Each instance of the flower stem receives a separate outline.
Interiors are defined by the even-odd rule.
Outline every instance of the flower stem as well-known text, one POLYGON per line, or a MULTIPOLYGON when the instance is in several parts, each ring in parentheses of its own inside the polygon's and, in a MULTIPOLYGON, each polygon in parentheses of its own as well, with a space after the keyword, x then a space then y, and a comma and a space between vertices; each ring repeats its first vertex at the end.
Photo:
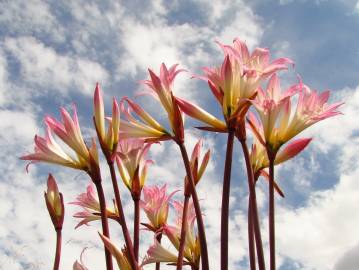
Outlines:
POLYGON ((275 155, 273 155, 268 152, 269 164, 269 234, 270 256, 270 270, 275 270, 276 268, 275 255, 275 215, 274 194, 274 165, 275 155))
POLYGON ((248 212, 249 220, 250 221, 248 225, 250 230, 254 230, 255 245, 257 250, 258 262, 259 270, 265 270, 265 264, 261 234, 258 213, 256 195, 255 185, 255 181, 251 164, 250 157, 247 144, 246 145, 246 140, 240 140, 240 141, 244 155, 246 165, 248 181, 249 189, 249 208, 248 212), (252 228, 249 227, 251 223, 252 228))
POLYGON ((120 222, 125 241, 127 249, 128 249, 129 257, 130 262, 132 269, 138 269, 137 262, 136 258, 135 260, 134 250, 131 238, 128 229, 122 204, 120 193, 117 182, 116 177, 113 161, 109 160, 108 161, 108 165, 110 169, 111 178, 115 196, 115 200, 121 222, 120 222))
POLYGON ((230 187, 231 173, 232 159, 233 151, 234 135, 234 131, 230 130, 228 134, 226 155, 224 173, 223 182, 222 199, 221 222, 221 270, 228 270, 228 235, 229 213, 229 207, 230 187))
POLYGON ((183 143, 183 142, 178 143, 178 144, 180 148, 187 175, 189 190, 191 194, 195 210, 198 230, 200 246, 201 251, 202 269, 205 270, 209 270, 208 252, 204 225, 198 197, 197 194, 194 181, 193 178, 192 172, 190 166, 190 162, 188 156, 187 151, 183 143))
MULTIPOLYGON (((96 187, 99 199, 100 206, 101 212, 101 218, 103 233, 103 235, 109 238, 110 238, 108 222, 107 216, 106 205, 105 197, 102 185, 101 180, 96 180, 92 179, 96 187)), ((109 270, 113 270, 112 257, 108 249, 105 246, 106 269, 109 270)))
POLYGON ((62 235, 62 229, 56 229, 56 233, 57 237, 56 242, 56 249, 54 265, 53 269, 56 270, 60 269, 59 268, 61 255, 62 235))
MULTIPOLYGON (((159 232, 156 237, 157 240, 160 244, 161 242, 162 236, 162 232, 159 232)), ((156 265, 155 270, 160 270, 160 262, 157 262, 156 265)))
POLYGON ((187 221, 188 207, 189 203, 190 195, 189 196, 185 194, 184 202, 183 207, 182 219, 181 230, 180 241, 178 257, 177 262, 177 268, 175 269, 179 270, 182 269, 183 263, 184 252, 186 237, 188 225, 186 221, 187 221))
POLYGON ((254 228, 253 230, 253 213, 251 205, 251 200, 249 197, 248 206, 248 244, 249 250, 250 268, 252 270, 256 270, 256 266, 255 249, 254 228))
POLYGON ((134 204, 134 250, 135 260, 138 261, 139 253, 139 241, 140 217, 140 213, 139 198, 135 197, 133 198, 134 204))

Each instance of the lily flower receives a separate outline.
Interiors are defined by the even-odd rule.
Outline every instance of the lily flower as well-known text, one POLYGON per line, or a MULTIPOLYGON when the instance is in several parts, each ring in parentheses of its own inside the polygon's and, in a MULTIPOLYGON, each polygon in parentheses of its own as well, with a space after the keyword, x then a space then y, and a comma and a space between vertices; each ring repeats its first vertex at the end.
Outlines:
POLYGON ((146 180, 148 167, 154 161, 145 159, 151 145, 151 143, 145 143, 145 140, 141 139, 137 139, 120 139, 118 145, 116 153, 116 160, 119 171, 122 179, 127 188, 129 189, 132 195, 140 196, 140 194, 146 180))
POLYGON ((28 160, 31 162, 27 166, 27 170, 29 165, 36 162, 40 162, 40 161, 64 166, 76 169, 87 169, 87 162, 83 159, 79 157, 76 159, 65 153, 59 144, 57 144, 52 135, 51 129, 47 127, 45 131, 45 137, 42 137, 36 134, 34 140, 35 144, 34 153, 26 155, 19 158, 22 160, 28 160))
POLYGON ((150 68, 149 71, 150 79, 141 82, 148 86, 148 89, 142 93, 150 95, 160 102, 167 113, 172 132, 168 131, 162 126, 151 116, 137 104, 127 98, 123 99, 128 103, 129 109, 122 109, 126 117, 126 121, 121 121, 120 132, 123 133, 125 138, 132 137, 142 138, 156 141, 163 140, 175 139, 178 141, 183 141, 184 136, 183 117, 172 91, 174 80, 178 73, 185 71, 181 69, 177 69, 178 65, 174 65, 167 69, 166 65, 162 63, 159 75, 156 75, 150 68), (132 110, 136 113, 140 120, 135 119, 131 114, 132 110))
MULTIPOLYGON (((196 218, 195 211, 191 200, 188 210, 189 212, 187 218, 186 223, 188 227, 186 236, 184 252, 184 265, 192 265, 199 268, 200 252, 199 240, 194 228, 194 222, 196 218)), ((168 250, 163 247, 156 239, 154 243, 147 252, 147 254, 142 264, 142 265, 159 262, 176 263, 177 261, 177 256, 168 250)), ((178 250, 180 245, 181 226, 182 222, 183 204, 180 202, 175 201, 173 205, 176 211, 177 217, 176 221, 174 226, 165 224, 163 227, 163 234, 166 235, 174 247, 178 250)))
MULTIPOLYGON (((70 204, 77 205, 83 208, 83 211, 78 212, 73 215, 75 216, 73 217, 83 219, 76 225, 76 229, 84 224, 88 225, 88 223, 97 220, 101 220, 101 210, 97 192, 95 186, 91 181, 87 187, 86 192, 81 194, 77 196, 76 201, 68 203, 70 204)), ((116 208, 112 209, 110 208, 106 208, 108 218, 118 221, 119 220, 119 216, 118 212, 116 208)))
POLYGON ((128 256, 127 253, 126 248, 124 248, 121 250, 118 249, 115 244, 112 243, 110 239, 103 235, 104 234, 99 233, 99 235, 105 246, 116 260, 119 268, 121 270, 132 270, 131 266, 127 257, 128 256))
POLYGON ((342 103, 336 103, 330 106, 326 103, 329 97, 329 90, 319 95, 317 93, 301 83, 291 86, 282 94, 279 79, 276 75, 273 75, 268 83, 266 91, 259 89, 256 99, 252 102, 259 115, 262 125, 263 132, 259 131, 255 124, 249 119, 250 126, 260 142, 274 152, 277 152, 280 147, 303 130, 317 122, 341 113, 336 110, 342 103), (291 97, 299 91, 299 96, 296 111, 291 118, 291 97))
MULTIPOLYGON (((237 38, 234 41, 234 46, 224 45, 219 43, 223 50, 225 55, 224 61, 220 67, 211 68, 207 67, 203 68, 205 75, 197 77, 208 82, 210 89, 222 108, 223 115, 227 125, 231 128, 235 127, 239 121, 243 120, 246 113, 250 105, 249 100, 251 100, 256 96, 257 90, 261 82, 277 71, 287 69, 287 64, 294 64, 289 58, 279 58, 270 63, 270 55, 268 49, 256 48, 252 54, 250 54, 246 44, 237 38)), ((192 117, 209 124, 216 131, 223 131, 223 122, 222 122, 199 107, 182 99, 179 105, 184 112, 192 117)))
POLYGON ((150 187, 143 187, 143 200, 140 201, 140 205, 145 212, 149 221, 149 224, 142 224, 151 230, 156 232, 162 228, 167 222, 169 207, 169 203, 172 197, 177 191, 175 191, 168 195, 167 192, 167 186, 166 184, 161 187, 156 186, 150 187))
POLYGON ((105 128, 105 117, 103 97, 102 92, 98 83, 97 82, 94 94, 94 118, 96 129, 102 148, 104 148, 105 152, 110 151, 111 153, 115 149, 118 142, 119 137, 120 113, 119 107, 116 99, 114 97, 113 99, 112 114, 112 118, 107 118, 108 122, 108 128, 106 133, 105 128))
POLYGON ((79 124, 75 104, 73 107, 74 114, 72 119, 68 112, 63 108, 61 108, 61 114, 63 119, 63 123, 50 116, 45 116, 45 122, 47 126, 45 137, 35 135, 35 153, 19 157, 23 160, 31 160, 29 164, 41 161, 60 165, 77 169, 80 169, 90 173, 97 173, 98 169, 98 155, 95 140, 92 140, 92 144, 90 148, 87 147, 83 139, 79 124), (52 135, 53 132, 76 153, 76 158, 72 157, 63 150, 59 144, 57 144, 52 135))
POLYGON ((65 211, 62 193, 59 192, 56 182, 55 178, 50 174, 49 173, 47 184, 47 192, 44 193, 46 205, 51 218, 53 224, 56 230, 61 229, 63 224, 65 211))
POLYGON ((120 104, 120 108, 126 120, 121 119, 120 126, 120 137, 125 139, 132 138, 140 138, 148 140, 158 141, 163 140, 167 140, 171 139, 171 134, 150 115, 137 104, 127 97, 122 97, 120 104), (136 119, 132 114, 132 112, 135 112, 139 119, 136 119), (125 108, 125 102, 129 105, 125 108))

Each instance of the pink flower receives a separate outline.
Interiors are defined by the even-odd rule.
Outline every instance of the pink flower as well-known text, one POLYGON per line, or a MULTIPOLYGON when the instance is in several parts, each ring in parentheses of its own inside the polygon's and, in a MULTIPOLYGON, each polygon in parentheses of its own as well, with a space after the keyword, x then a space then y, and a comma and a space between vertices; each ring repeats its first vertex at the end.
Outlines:
POLYGON ((121 121, 120 131, 124 136, 125 138, 132 137, 142 138, 156 141, 161 140, 175 139, 178 141, 183 141, 184 136, 183 117, 172 91, 174 79, 181 70, 177 70, 177 65, 174 65, 168 69, 163 63, 161 66, 159 77, 150 68, 149 71, 150 79, 142 82, 150 88, 142 93, 149 94, 159 101, 167 113, 172 132, 168 131, 162 126, 151 116, 138 105, 127 98, 122 99, 127 102, 129 107, 127 110, 122 105, 122 110, 126 117, 126 121, 121 121), (130 114, 133 110, 139 118, 139 121, 130 114))
POLYGON ((145 159, 151 145, 151 143, 147 143, 142 139, 123 139, 119 141, 116 154, 116 160, 121 177, 124 183, 131 192, 133 194, 140 194, 146 180, 148 167, 152 162, 151 160, 147 160, 145 159))
POLYGON ((160 189, 158 186, 148 187, 143 187, 143 200, 140 201, 140 205, 145 212, 151 224, 146 224, 146 227, 149 228, 155 232, 163 227, 167 222, 168 213, 169 209, 169 202, 172 197, 176 191, 172 192, 171 194, 167 195, 167 186, 163 185, 160 189))
POLYGON ((45 122, 47 126, 46 133, 44 138, 40 136, 36 135, 34 140, 35 142, 35 153, 23 156, 19 159, 26 160, 31 160, 30 164, 36 162, 41 161, 60 165, 77 169, 81 169, 87 171, 87 172, 96 171, 98 167, 98 154, 95 140, 92 140, 92 145, 90 149, 86 146, 81 133, 76 111, 76 106, 73 107, 74 112, 73 119, 64 108, 61 108, 61 112, 63 120, 63 124, 54 118, 49 116, 45 117, 45 122), (76 159, 64 151, 59 144, 57 144, 52 135, 52 131, 66 144, 76 153, 76 159))
POLYGON ((148 250, 146 256, 145 256, 141 265, 143 266, 147 264, 161 262, 172 263, 176 263, 177 261, 177 255, 176 255, 165 248, 164 248, 156 239, 154 243, 148 250))
MULTIPOLYGON (((92 221, 99 220, 101 219, 101 210, 97 192, 96 191, 95 186, 91 181, 87 187, 87 191, 77 196, 76 201, 68 203, 70 204, 77 205, 83 208, 83 211, 78 212, 74 214, 74 217, 82 219, 75 228, 77 228, 92 221)), ((113 209, 107 208, 107 216, 112 219, 116 220, 120 219, 118 214, 117 209, 113 209)))
POLYGON ((64 206, 63 197, 61 193, 59 191, 56 182, 55 178, 50 174, 49 173, 47 184, 47 192, 44 193, 46 203, 48 211, 55 229, 61 229, 63 224, 64 218, 65 209, 64 206))
POLYGON ((116 246, 116 245, 112 243, 110 239, 103 235, 104 234, 99 233, 99 235, 105 246, 116 260, 119 268, 121 270, 132 270, 131 266, 127 257, 127 254, 126 249, 119 250, 116 246))
POLYGON ((245 100, 254 98, 258 87, 262 81, 275 72, 287 68, 287 64, 292 64, 293 62, 286 58, 277 59, 270 63, 270 55, 268 49, 256 48, 252 54, 250 55, 246 44, 237 38, 234 41, 233 47, 219 43, 223 50, 225 55, 224 61, 220 67, 212 68, 204 67, 205 75, 198 78, 208 81, 211 90, 222 108, 224 117, 227 121, 231 118, 243 114, 242 108, 246 111, 248 104, 245 100))
POLYGON ((126 97, 121 99, 120 107, 123 115, 124 115, 126 120, 121 119, 120 126, 120 137, 125 139, 132 138, 139 138, 156 141, 157 140, 166 140, 171 139, 171 134, 151 116, 137 104, 130 99, 126 97), (132 112, 135 112, 139 119, 136 119, 132 114, 132 112), (129 105, 125 108, 125 102, 129 105))
POLYGON ((120 112, 118 104, 115 98, 113 98, 112 117, 108 118, 108 128, 106 133, 105 128, 105 116, 103 98, 101 90, 98 83, 96 86, 94 96, 94 116, 96 128, 101 145, 106 147, 107 150, 113 151, 118 142, 119 136, 120 112))
POLYGON ((250 124, 261 143, 270 147, 272 151, 277 151, 281 146, 306 128, 321 120, 340 114, 336 109, 344 103, 336 103, 330 106, 326 103, 329 97, 329 92, 327 91, 319 95, 308 87, 301 84, 294 85, 289 88, 283 93, 281 93, 280 82, 276 75, 273 75, 268 83, 266 92, 259 88, 257 98, 252 102, 260 117, 263 131, 259 131, 259 129, 250 119, 250 124), (299 96, 296 111, 291 118, 291 97, 299 91, 299 96))

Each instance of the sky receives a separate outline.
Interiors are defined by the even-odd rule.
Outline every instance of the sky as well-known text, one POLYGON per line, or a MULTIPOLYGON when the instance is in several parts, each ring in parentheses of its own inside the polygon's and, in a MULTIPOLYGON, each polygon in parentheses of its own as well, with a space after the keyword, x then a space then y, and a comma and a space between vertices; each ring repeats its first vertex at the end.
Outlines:
MULTIPOLYGON (((258 46, 269 48, 273 57, 290 57, 296 66, 280 74, 283 85, 296 84, 298 74, 307 85, 320 91, 331 89, 331 102, 344 101, 343 115, 318 123, 299 136, 314 138, 304 153, 276 169, 278 181, 287 196, 276 201, 277 250, 278 270, 306 269, 319 270, 357 270, 359 263, 359 214, 357 208, 359 204, 359 123, 356 119, 359 111, 359 1, 346 0, 269 0, 239 1, 202 0, 164 1, 101 1, 79 0, 73 1, 1 0, 0 7, 0 166, 0 269, 50 269, 53 261, 55 237, 50 219, 46 211, 43 195, 48 173, 52 171, 67 202, 73 201, 77 194, 84 192, 89 180, 85 174, 74 170, 43 164, 31 166, 28 174, 25 170, 25 164, 18 157, 33 150, 33 138, 35 134, 43 134, 45 115, 59 116, 59 106, 70 108, 72 103, 76 103, 84 137, 88 140, 95 134, 91 126, 92 110, 92 97, 96 82, 100 83, 105 96, 106 111, 110 113, 112 97, 133 96, 144 87, 137 82, 147 78, 147 67, 157 71, 162 62, 171 65, 177 63, 188 71, 179 75, 174 88, 176 95, 193 101, 219 117, 220 111, 206 84, 196 79, 191 79, 192 74, 201 74, 202 66, 219 66, 223 57, 216 40, 229 44, 237 37, 245 41, 251 50, 258 46)), ((212 269, 219 269, 219 242, 221 187, 226 139, 224 135, 203 133, 193 128, 198 123, 189 119, 186 123, 186 144, 189 151, 201 136, 204 140, 204 147, 212 150, 212 158, 198 189, 204 214, 212 269)), ((241 151, 236 143, 233 163, 229 247, 230 269, 248 269, 246 225, 247 188, 241 151)), ((100 228, 99 223, 73 230, 77 222, 72 216, 77 207, 66 205, 66 211, 61 269, 69 269, 85 247, 84 261, 91 270, 103 269, 104 258, 97 232, 100 228)), ((155 162, 149 172, 148 185, 167 183, 170 190, 180 189, 184 174, 178 149, 169 142, 153 146, 149 155, 155 162)), ((257 188, 264 244, 268 251, 266 182, 262 181, 257 188)), ((155 102, 146 97, 138 97, 138 101, 162 123, 166 122, 164 113, 155 102)), ((141 232, 141 258, 153 240, 149 232, 141 232)), ((132 202, 122 184, 125 208, 130 222, 132 217, 132 202)), ((113 239, 119 247, 123 244, 119 227, 111 223, 113 239)), ((110 202, 111 190, 108 171, 103 166, 104 184, 110 202)), ((162 266, 167 270, 174 267, 162 266)))

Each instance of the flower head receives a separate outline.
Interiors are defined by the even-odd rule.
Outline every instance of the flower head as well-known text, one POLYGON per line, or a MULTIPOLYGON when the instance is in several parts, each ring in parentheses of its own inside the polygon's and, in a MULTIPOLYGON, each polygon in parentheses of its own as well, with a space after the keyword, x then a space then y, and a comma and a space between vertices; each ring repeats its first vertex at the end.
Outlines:
POLYGON ((250 124, 260 142, 268 147, 275 152, 285 143, 305 129, 317 122, 341 113, 336 110, 343 103, 336 103, 330 106, 326 103, 329 97, 329 92, 327 91, 319 95, 317 93, 301 83, 291 86, 282 94, 279 79, 276 75, 273 75, 268 83, 266 91, 259 89, 256 99, 252 102, 258 113, 262 124, 262 131, 259 131, 255 124, 250 119, 250 124), (299 91, 299 96, 296 111, 291 118, 291 97, 299 91))
MULTIPOLYGON (((95 186, 91 181, 87 187, 86 192, 81 194, 77 196, 76 201, 68 203, 70 204, 77 205, 83 208, 83 211, 78 212, 74 214, 74 217, 82 219, 75 228, 77 228, 92 221, 99 220, 101 219, 101 210, 97 192, 96 191, 95 186)), ((113 209, 107 208, 107 216, 112 219, 117 220, 119 217, 117 209, 113 209)))
POLYGON ((120 126, 120 137, 125 139, 134 138, 138 138, 155 141, 167 140, 171 139, 170 133, 151 116, 137 104, 127 97, 121 99, 120 107, 123 114, 126 120, 121 119, 120 126), (135 112, 138 117, 138 119, 133 116, 131 112, 135 112), (126 102, 128 106, 126 108, 125 104, 126 102))
POLYGON ((45 137, 35 135, 35 153, 23 156, 19 159, 26 160, 31 160, 30 164, 39 161, 51 163, 95 173, 98 168, 98 155, 95 140, 92 140, 92 144, 90 148, 86 146, 81 133, 75 106, 73 106, 74 113, 72 119, 68 112, 63 108, 61 108, 61 113, 63 120, 63 124, 50 116, 45 117, 45 122, 47 126, 45 137), (59 144, 57 144, 53 137, 52 132, 53 132, 76 153, 76 159, 64 151, 59 144))
POLYGON ((144 225, 155 232, 163 227, 167 222, 168 213, 169 209, 169 204, 170 200, 176 191, 175 191, 168 195, 167 192, 167 185, 163 185, 162 187, 155 186, 151 187, 143 187, 143 200, 140 201, 140 205, 145 212, 150 222, 151 223, 144 225))
POLYGON ((123 181, 127 188, 131 191, 132 195, 139 196, 142 189, 144 185, 147 175, 148 166, 152 163, 152 160, 147 160, 145 159, 151 145, 151 143, 147 143, 142 139, 123 139, 119 141, 116 154, 116 160, 121 177, 123 181))
POLYGON ((145 94, 149 94, 161 103, 161 104, 167 113, 172 132, 168 131, 151 116, 138 105, 126 97, 122 101, 122 105, 126 100, 128 106, 127 110, 123 104, 121 109, 123 110, 127 121, 121 121, 120 131, 125 138, 134 137, 157 141, 162 140, 175 139, 178 141, 183 141, 184 136, 183 117, 172 91, 174 79, 182 70, 177 70, 177 65, 174 65, 168 69, 165 64, 161 64, 160 73, 158 76, 150 69, 149 70, 150 79, 143 81, 144 84, 148 86, 148 89, 143 92, 145 94), (134 118, 131 113, 133 111, 136 113, 139 119, 134 118))
POLYGON ((49 173, 47 184, 47 190, 44 194, 47 207, 49 213, 53 224, 56 230, 61 229, 63 224, 64 218, 65 209, 64 206, 63 197, 61 193, 59 191, 56 182, 55 178, 50 174, 49 173))
POLYGON ((290 59, 284 58, 277 59, 270 63, 270 55, 268 49, 256 48, 251 55, 245 43, 237 38, 234 42, 233 46, 225 45, 219 43, 223 50, 225 55, 224 61, 220 67, 211 68, 207 67, 203 68, 205 75, 197 77, 207 81, 212 92, 222 107, 223 114, 227 122, 234 118, 243 118, 249 106, 248 99, 254 99, 257 89, 262 81, 275 72, 287 68, 287 64, 293 63, 290 59))

